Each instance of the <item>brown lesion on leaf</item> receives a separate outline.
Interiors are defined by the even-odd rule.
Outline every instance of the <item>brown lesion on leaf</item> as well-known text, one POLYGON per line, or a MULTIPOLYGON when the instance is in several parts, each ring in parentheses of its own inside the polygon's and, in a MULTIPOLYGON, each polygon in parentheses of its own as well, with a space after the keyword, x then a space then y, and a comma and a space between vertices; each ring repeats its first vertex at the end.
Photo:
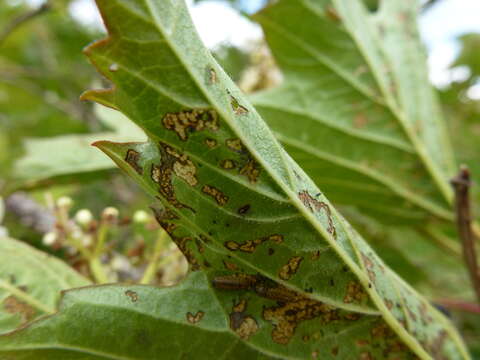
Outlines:
POLYGON ((368 275, 369 278, 374 284, 376 280, 376 275, 374 269, 374 264, 370 258, 362 252, 361 253, 361 257, 368 275))
POLYGON ((198 251, 200 254, 204 253, 205 249, 203 244, 201 240, 199 239, 195 239, 195 243, 197 247, 198 251))
POLYGON ((257 321, 251 316, 246 314, 247 302, 244 298, 237 303, 233 305, 232 311, 229 315, 230 321, 230 327, 242 340, 247 340, 258 331, 259 327, 257 321))
POLYGON ((125 156, 125 162, 129 164, 139 175, 143 175, 143 168, 139 165, 140 157, 140 153, 133 149, 128 149, 125 156))
POLYGON ((125 293, 126 296, 129 297, 132 302, 136 302, 140 299, 139 298, 138 294, 134 291, 130 290, 126 290, 125 293))
POLYGON ((188 312, 186 315, 187 321, 192 324, 196 324, 201 321, 205 314, 203 311, 199 311, 195 314, 190 313, 192 312, 188 312))
POLYGON ((246 153, 246 150, 242 143, 240 139, 236 138, 232 138, 230 139, 226 139, 225 143, 228 149, 237 153, 243 154, 241 153, 246 153))
POLYGON ((235 264, 231 262, 224 260, 223 261, 224 266, 227 270, 234 271, 238 271, 238 266, 235 264))
POLYGON ((229 198, 225 194, 215 187, 213 186, 208 185, 204 185, 202 189, 202 192, 214 198, 218 205, 223 206, 228 202, 229 198))
POLYGON ((319 259, 320 255, 320 251, 318 250, 316 251, 314 251, 311 256, 311 260, 314 261, 319 259))
POLYGON ((288 260, 287 264, 286 264, 281 267, 278 276, 283 280, 289 280, 298 270, 302 261, 303 261, 303 257, 299 256, 294 256, 288 260))
POLYGON ((210 148, 212 149, 213 148, 217 146, 217 140, 216 140, 212 138, 206 138, 204 141, 205 145, 210 148))
MULTIPOLYGON (((190 269, 193 271, 200 270, 200 265, 194 253, 193 249, 190 248, 190 242, 194 242, 193 238, 186 236, 179 236, 175 235, 175 230, 177 229, 177 225, 174 221, 179 219, 177 215, 170 210, 165 208, 163 209, 157 209, 153 207, 152 208, 155 218, 159 224, 169 235, 173 242, 174 242, 185 257, 187 261, 190 265, 190 269)), ((203 244, 200 242, 201 246, 203 244)))
POLYGON ((393 308, 393 301, 389 299, 384 298, 383 300, 385 305, 388 309, 388 310, 392 310, 393 308))
POLYGON ((191 133, 205 130, 216 131, 219 129, 219 118, 216 111, 209 109, 194 109, 173 113, 168 113, 163 117, 162 122, 165 128, 175 132, 182 141, 186 141, 191 133))
POLYGON ((273 324, 273 329, 271 335, 274 342, 284 345, 288 344, 293 337, 296 329, 300 323, 307 320, 311 320, 315 318, 321 318, 322 323, 327 323, 341 318, 338 313, 338 309, 318 301, 309 299, 304 297, 299 296, 293 301, 285 303, 280 303, 276 306, 263 309, 263 318, 273 324))
POLYGON ((320 201, 316 199, 312 196, 305 190, 298 193, 299 198, 302 202, 312 213, 323 210, 327 216, 329 226, 328 226, 327 230, 335 239, 337 235, 335 227, 334 228, 333 220, 330 208, 325 202, 320 201))
POLYGON ((368 299, 368 295, 360 283, 356 281, 350 281, 347 285, 346 295, 344 297, 343 302, 347 304, 352 303, 363 303, 368 299))
POLYGON ((170 235, 172 239, 175 243, 181 252, 182 252, 190 266, 191 271, 196 271, 200 269, 201 267, 193 251, 190 247, 189 243, 193 242, 192 238, 187 236, 185 237, 178 237, 170 235))
POLYGON ((251 206, 250 204, 246 204, 246 205, 241 206, 237 211, 238 214, 243 215, 245 214, 250 210, 251 206))
POLYGON ((362 352, 359 357, 359 360, 374 360, 374 358, 370 352, 362 352))
POLYGON ((331 348, 331 353, 333 356, 337 356, 339 352, 339 346, 335 346, 331 348))
POLYGON ((175 194, 175 190, 173 184, 173 173, 191 186, 197 185, 198 181, 196 177, 196 168, 192 161, 185 155, 180 153, 170 146, 162 142, 160 142, 159 150, 161 154, 161 162, 160 166, 152 164, 151 171, 151 177, 153 181, 159 185, 158 189, 161 195, 172 205, 177 208, 187 208, 195 212, 194 209, 178 201, 175 194))
POLYGON ((36 314, 36 310, 30 305, 20 300, 14 295, 11 295, 3 300, 3 307, 6 312, 13 315, 17 314, 20 315, 22 323, 25 323, 33 319, 36 314))
POLYGON ((220 162, 220 166, 224 169, 229 170, 235 169, 237 166, 236 162, 233 160, 229 159, 225 159, 220 162))
POLYGON ((251 183, 255 183, 260 175, 261 169, 259 164, 253 159, 249 157, 249 158, 239 171, 239 174, 242 175, 246 176, 250 182, 251 183))
POLYGON ((251 291, 264 298, 282 302, 288 302, 296 300, 301 295, 271 280, 260 275, 253 275, 243 274, 239 274, 215 277, 212 282, 213 286, 218 289, 227 290, 240 290, 251 291))
POLYGON ((214 84, 218 82, 216 71, 211 67, 210 67, 207 69, 208 73, 208 79, 210 84, 214 84))
POLYGON ((230 102, 233 110, 236 115, 243 115, 248 113, 248 109, 241 105, 236 98, 231 95, 230 96, 230 102))
POLYGON ((271 235, 256 239, 247 241, 242 243, 238 243, 233 241, 228 241, 223 244, 228 250, 235 251, 240 251, 248 253, 253 253, 259 245, 263 244, 263 243, 268 241, 272 241, 278 244, 283 243, 283 235, 276 234, 271 235))

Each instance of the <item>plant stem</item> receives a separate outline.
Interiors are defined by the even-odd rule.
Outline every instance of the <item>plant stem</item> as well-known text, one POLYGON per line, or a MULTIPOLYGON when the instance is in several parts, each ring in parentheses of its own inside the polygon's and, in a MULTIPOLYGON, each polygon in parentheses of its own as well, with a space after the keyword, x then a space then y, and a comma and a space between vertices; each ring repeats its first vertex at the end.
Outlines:
POLYGON ((441 300, 436 300, 433 302, 441 305, 448 309, 456 310, 473 313, 478 314, 480 314, 480 305, 468 302, 462 300, 448 299, 439 299, 441 300))
POLYGON ((104 268, 100 261, 100 257, 93 256, 93 257, 89 259, 89 265, 92 275, 93 276, 96 283, 100 284, 104 284, 109 282, 108 278, 104 270, 104 268))
POLYGON ((51 8, 51 6, 47 0, 46 2, 41 5, 36 9, 31 10, 13 19, 3 30, 0 34, 0 45, 12 32, 23 24, 34 18, 39 15, 45 12, 51 8))
POLYGON ((147 267, 140 281, 140 284, 149 284, 154 277, 157 271, 159 265, 158 261, 164 247, 165 243, 168 238, 167 234, 163 229, 159 230, 160 233, 155 244, 154 250, 147 267))
POLYGON ((471 210, 469 196, 469 189, 471 185, 470 178, 470 172, 466 166, 461 166, 460 170, 457 176, 452 179, 451 183, 455 191, 455 209, 458 232, 462 243, 463 254, 464 260, 470 275, 472 286, 476 294, 478 300, 480 303, 480 274, 478 266, 475 248, 475 237, 472 230, 472 225, 471 210))
POLYGON ((102 222, 97 232, 97 235, 95 248, 89 258, 89 266, 96 283, 100 284, 109 282, 104 267, 100 260, 101 253, 102 254, 109 227, 108 225, 102 222))

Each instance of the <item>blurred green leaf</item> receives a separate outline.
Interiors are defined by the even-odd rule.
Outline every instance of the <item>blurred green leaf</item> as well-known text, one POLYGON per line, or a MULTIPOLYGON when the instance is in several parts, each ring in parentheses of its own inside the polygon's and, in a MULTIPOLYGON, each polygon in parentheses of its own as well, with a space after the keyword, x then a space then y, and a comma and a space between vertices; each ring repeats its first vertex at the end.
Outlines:
POLYGON ((26 323, 46 314, 54 313, 62 290, 88 285, 90 282, 61 261, 26 244, 10 238, 0 237, 0 334, 13 330, 26 323))
POLYGON ((30 183, 36 182, 57 176, 70 175, 113 168, 113 164, 96 149, 90 145, 97 140, 107 138, 116 141, 137 141, 145 138, 144 133, 134 124, 121 114, 113 110, 97 106, 97 113, 101 122, 113 131, 86 135, 64 135, 53 138, 28 139, 25 143, 26 154, 16 162, 14 170, 14 178, 30 183))

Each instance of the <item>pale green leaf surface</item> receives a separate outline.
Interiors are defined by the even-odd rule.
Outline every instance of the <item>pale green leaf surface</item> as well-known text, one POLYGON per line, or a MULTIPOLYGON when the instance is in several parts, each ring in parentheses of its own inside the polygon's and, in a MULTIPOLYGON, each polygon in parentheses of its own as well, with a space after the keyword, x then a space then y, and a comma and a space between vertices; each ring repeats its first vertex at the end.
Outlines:
POLYGON ((111 162, 91 147, 91 143, 100 139, 110 139, 116 141, 140 141, 145 139, 143 132, 134 124, 121 114, 108 108, 98 106, 96 110, 97 115, 104 125, 112 129, 112 131, 85 135, 64 135, 51 138, 30 138, 25 141, 25 155, 16 162, 13 175, 16 179, 31 182, 48 179, 57 176, 77 174, 113 168, 111 162))
MULTIPOLYGON (((119 144, 108 142, 97 143, 117 164, 166 206, 156 217, 187 257, 193 270, 204 269, 220 275, 231 274, 261 275, 298 292, 298 296, 305 296, 316 304, 321 301, 342 311, 351 311, 361 314, 380 315, 414 353, 424 359, 443 357, 449 359, 469 358, 462 342, 447 320, 425 300, 387 268, 366 243, 337 212, 314 184, 282 148, 257 113, 200 42, 183 1, 96 0, 109 31, 110 37, 89 47, 86 52, 99 70, 116 85, 111 91, 89 91, 83 97, 117 108, 139 125, 149 137, 151 142, 119 144)), ((261 337, 258 341, 266 348, 288 354, 289 346, 278 346, 298 339, 298 333, 288 333, 282 343, 272 331, 271 337, 261 337)), ((309 309, 308 302, 287 300, 287 306, 296 307, 295 316, 309 309)), ((277 322, 287 321, 292 312, 285 312, 277 322)), ((344 331, 350 331, 353 325, 345 325, 344 331)))
POLYGON ((282 324, 264 320, 265 315, 287 310, 294 311, 294 307, 282 309, 283 305, 242 292, 232 295, 227 293, 217 298, 211 288, 206 275, 202 272, 192 272, 182 283, 170 288, 158 288, 147 286, 107 285, 70 290, 65 293, 57 314, 35 322, 22 330, 0 337, 0 356, 18 359, 86 359, 150 359, 213 359, 324 359, 332 356, 343 359, 359 359, 364 353, 377 358, 415 359, 414 355, 407 352, 379 316, 360 315, 332 309, 320 310, 321 304, 311 305, 311 311, 324 311, 313 321, 299 321, 297 332, 303 334, 299 340, 287 346, 276 344, 267 349, 263 345, 272 332, 280 332, 282 324), (236 336, 233 323, 256 324, 258 329, 247 342, 236 336), (346 329, 345 323, 356 323, 346 329), (243 300, 245 309, 240 309, 243 300), (274 353, 282 353, 278 358, 274 353))
POLYGON ((61 290, 88 285, 91 283, 60 260, 41 252, 22 242, 10 238, 2 237, 0 241, 0 334, 10 331, 42 315, 55 311, 61 290))
POLYGON ((255 19, 261 24, 272 53, 284 75, 284 81, 279 87, 253 96, 253 103, 289 152, 334 201, 358 207, 384 220, 418 222, 430 215, 445 219, 452 219, 449 203, 452 195, 448 181, 454 171, 453 156, 438 103, 428 80, 425 57, 416 28, 417 1, 383 1, 378 13, 369 13, 359 0, 312 1, 308 0, 282 0, 255 15, 255 19))

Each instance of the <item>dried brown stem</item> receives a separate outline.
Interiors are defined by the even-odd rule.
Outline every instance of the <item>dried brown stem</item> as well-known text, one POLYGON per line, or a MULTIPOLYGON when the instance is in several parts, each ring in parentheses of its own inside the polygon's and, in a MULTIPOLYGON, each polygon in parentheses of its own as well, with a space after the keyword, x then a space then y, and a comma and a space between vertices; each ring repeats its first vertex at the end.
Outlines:
POLYGON ((471 209, 469 197, 469 190, 471 185, 470 176, 470 172, 466 166, 462 166, 457 176, 452 179, 451 183, 454 189, 455 195, 455 208, 457 227, 459 235, 461 240, 464 260, 470 275, 472 286, 476 294, 478 302, 480 302, 480 274, 476 256, 475 243, 475 237, 472 230, 472 223, 471 209))
POLYGON ((442 299, 438 300, 435 300, 434 303, 442 306, 448 309, 449 310, 455 310, 459 311, 472 313, 476 314, 480 314, 480 305, 474 303, 468 302, 462 300, 450 299, 442 299))
POLYGON ((37 8, 26 12, 15 18, 8 24, 6 26, 0 33, 0 46, 6 38, 16 29, 25 23, 39 15, 49 10, 51 6, 47 0, 46 2, 41 5, 37 8))

